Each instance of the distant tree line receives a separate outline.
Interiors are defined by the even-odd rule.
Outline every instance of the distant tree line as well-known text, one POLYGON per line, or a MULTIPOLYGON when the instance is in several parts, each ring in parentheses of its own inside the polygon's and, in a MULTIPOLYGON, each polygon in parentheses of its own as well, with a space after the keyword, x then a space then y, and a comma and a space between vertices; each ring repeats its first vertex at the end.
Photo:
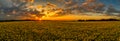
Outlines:
POLYGON ((119 19, 114 19, 110 18, 112 19, 104 19, 96 20, 92 19, 88 20, 77 20, 80 21, 120 21, 119 19))

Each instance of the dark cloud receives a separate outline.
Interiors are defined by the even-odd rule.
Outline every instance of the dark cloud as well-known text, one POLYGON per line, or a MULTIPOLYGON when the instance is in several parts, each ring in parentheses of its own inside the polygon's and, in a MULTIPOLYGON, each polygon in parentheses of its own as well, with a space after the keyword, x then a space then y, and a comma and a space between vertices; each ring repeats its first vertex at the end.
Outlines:
POLYGON ((11 0, 0 0, 0 2, 1 6, 6 7, 12 7, 13 5, 11 0))

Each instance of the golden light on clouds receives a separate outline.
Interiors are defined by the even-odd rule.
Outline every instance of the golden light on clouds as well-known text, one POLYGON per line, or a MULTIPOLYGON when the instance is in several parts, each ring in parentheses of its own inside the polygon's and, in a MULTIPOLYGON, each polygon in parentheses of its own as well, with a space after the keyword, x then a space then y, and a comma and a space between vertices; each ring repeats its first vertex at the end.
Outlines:
MULTIPOLYGON (((65 14, 61 16, 60 16, 61 12, 64 12, 64 9, 60 8, 57 5, 48 2, 48 4, 46 4, 45 6, 42 6, 42 5, 34 5, 34 6, 29 6, 29 8, 34 8, 40 12, 40 14, 44 14, 42 17, 40 17, 36 15, 31 15, 33 17, 34 17, 33 20, 90 20, 90 19, 99 20, 99 19, 109 19, 109 18, 114 18, 115 16, 108 16, 100 13, 93 13, 91 12, 91 13, 88 12, 88 13, 87 12, 82 14, 88 14, 88 15, 80 15, 80 14, 67 14, 65 15, 65 14), (90 14, 90 15, 89 15, 90 14)), ((99 7, 102 7, 103 6, 103 4, 99 4, 99 7)), ((94 0, 91 0, 90 2, 94 1, 94 0)), ((66 12, 66 13, 69 13, 69 12, 66 12)), ((89 1, 89 0, 88 0, 89 1)), ((85 4, 84 4, 85 5, 85 4)))
POLYGON ((65 16, 53 17, 45 17, 41 19, 44 20, 85 20, 96 19, 94 20, 105 19, 114 18, 116 16, 93 16, 81 15, 63 15, 65 16))

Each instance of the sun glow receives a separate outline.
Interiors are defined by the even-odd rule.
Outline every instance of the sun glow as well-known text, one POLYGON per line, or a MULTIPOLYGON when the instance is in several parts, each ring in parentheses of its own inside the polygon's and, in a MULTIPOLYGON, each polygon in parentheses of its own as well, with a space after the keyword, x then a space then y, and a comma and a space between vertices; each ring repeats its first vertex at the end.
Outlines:
MULTIPOLYGON (((79 20, 79 19, 87 20, 87 19, 105 19, 105 18, 113 18, 114 16, 107 16, 102 14, 100 16, 96 16, 100 14, 97 14, 95 13, 95 14, 94 13, 86 13, 87 15, 79 15, 79 14, 73 14, 73 15, 72 14, 69 14, 72 11, 68 10, 68 12, 64 12, 64 11, 67 11, 67 10, 64 10, 64 8, 59 8, 57 5, 48 2, 46 5, 43 6, 43 5, 33 5, 33 6, 28 6, 28 10, 30 8, 30 9, 32 8, 36 10, 39 11, 39 14, 43 14, 43 16, 38 16, 35 14, 35 15, 31 15, 33 17, 33 20, 79 20), (88 16, 94 14, 93 16, 88 16), (64 15, 60 16, 63 13, 64 15), (65 15, 66 13, 67 15, 65 15), (63 13, 64 12, 64 13, 63 13)), ((88 3, 83 3, 83 6, 87 4, 88 5, 88 3)), ((100 4, 101 7, 104 5, 100 4), (101 5, 102 5, 102 6, 101 5)), ((30 1, 33 2, 33 0, 30 1)), ((90 12, 92 9, 90 9, 90 12)), ((92 2, 92 1, 89 1, 92 2)), ((89 8, 88 8, 89 11, 89 8)))
POLYGON ((82 15, 76 15, 72 14, 74 15, 71 14, 59 16, 59 13, 64 11, 62 10, 64 9, 59 8, 59 9, 52 8, 44 7, 40 5, 35 6, 32 8, 34 8, 40 12, 39 14, 45 14, 41 17, 40 17, 36 15, 30 15, 35 18, 32 19, 35 20, 77 20, 82 19, 83 20, 96 19, 100 19, 113 18, 110 16, 96 16, 82 15))
POLYGON ((35 9, 41 13, 38 14, 44 14, 42 15, 44 16, 40 17, 36 15, 32 15, 30 16, 34 17, 35 20, 43 20, 44 18, 48 18, 52 19, 49 17, 54 17, 59 16, 60 13, 64 11, 63 10, 62 8, 58 8, 56 5, 48 3, 46 6, 39 5, 29 6, 28 5, 28 9, 32 9, 31 8, 35 9))

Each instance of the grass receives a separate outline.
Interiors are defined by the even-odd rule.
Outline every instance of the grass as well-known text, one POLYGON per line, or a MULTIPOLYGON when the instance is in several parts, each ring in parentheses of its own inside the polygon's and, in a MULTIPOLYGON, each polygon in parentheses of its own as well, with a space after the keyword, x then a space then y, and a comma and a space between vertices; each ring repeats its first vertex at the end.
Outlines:
POLYGON ((73 22, 57 21, 20 21, 22 22, 18 21, 20 22, 14 21, 16 22, 0 22, 0 40, 3 41, 120 41, 120 22, 118 21, 104 21, 100 22, 99 20, 99 22, 95 21, 97 22, 73 22))

